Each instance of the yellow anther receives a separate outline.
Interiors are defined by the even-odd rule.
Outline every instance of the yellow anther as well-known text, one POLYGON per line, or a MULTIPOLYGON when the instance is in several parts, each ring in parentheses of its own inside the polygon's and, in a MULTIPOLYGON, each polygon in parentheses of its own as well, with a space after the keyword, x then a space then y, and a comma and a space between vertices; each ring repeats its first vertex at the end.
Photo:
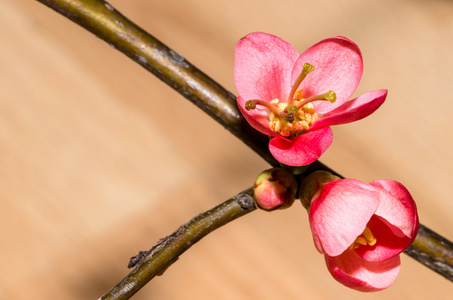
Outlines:
POLYGON ((297 90, 294 95, 294 99, 298 101, 299 101, 304 98, 303 95, 302 90, 303 92, 302 88, 301 90, 297 90))
POLYGON ((279 103, 279 98, 278 100, 277 98, 272 100, 271 99, 270 104, 274 105, 278 105, 279 103))
POLYGON ((310 103, 306 104, 306 106, 307 112, 312 113, 316 112, 315 111, 315 108, 313 103, 310 103))
POLYGON ((317 113, 314 113, 312 117, 312 124, 317 121, 319 117, 317 113))
POLYGON ((373 246, 376 244, 377 240, 373 235, 371 231, 368 227, 366 227, 362 234, 356 238, 356 239, 352 245, 351 246, 352 249, 354 249, 362 245, 367 246, 365 245, 373 246))
POLYGON ((304 112, 309 114, 313 114, 315 113, 315 109, 313 103, 312 104, 311 102, 306 104, 302 107, 304 112))
POLYGON ((364 237, 361 236, 357 237, 357 238, 355 242, 357 244, 363 245, 367 245, 367 241, 364 237))
POLYGON ((310 128, 318 118, 318 116, 315 112, 313 103, 308 103, 301 107, 297 108, 299 101, 294 101, 293 105, 290 106, 286 103, 277 102, 279 99, 274 99, 268 104, 273 106, 273 110, 269 112, 269 128, 273 131, 285 137, 292 137, 297 136, 310 129, 310 128))
POLYGON ((269 118, 270 122, 274 121, 275 118, 275 114, 274 113, 270 113, 269 116, 269 118))
POLYGON ((300 122, 302 127, 304 130, 308 130, 309 129, 309 125, 308 122, 304 121, 302 121, 300 122))
POLYGON ((368 244, 371 246, 374 246, 372 245, 376 244, 377 240, 373 235, 371 231, 368 227, 366 227, 363 233, 363 235, 366 239, 368 244))
POLYGON ((275 128, 275 129, 274 131, 278 133, 281 129, 282 125, 282 122, 280 120, 276 120, 274 124, 275 128))
POLYGON ((277 106, 279 108, 282 110, 283 110, 288 106, 287 103, 280 102, 282 103, 278 103, 277 106))
POLYGON ((291 132, 289 131, 281 131, 281 133, 280 134, 285 137, 289 137, 291 134, 291 132))

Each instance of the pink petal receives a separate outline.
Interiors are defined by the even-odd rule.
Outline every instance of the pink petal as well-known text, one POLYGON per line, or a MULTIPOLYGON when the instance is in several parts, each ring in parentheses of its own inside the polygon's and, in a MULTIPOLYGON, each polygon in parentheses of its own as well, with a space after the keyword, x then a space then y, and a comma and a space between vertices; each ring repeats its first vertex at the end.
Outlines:
POLYGON ((259 106, 255 109, 249 111, 245 109, 246 100, 238 95, 237 100, 238 107, 242 114, 251 126, 262 133, 271 136, 277 136, 276 133, 269 129, 268 125, 269 121, 268 112, 265 110, 259 108, 259 106))
POLYGON ((375 215, 381 216, 388 222, 402 231, 412 242, 416 235, 419 224, 416 205, 408 190, 399 182, 391 180, 378 180, 370 183, 370 185, 374 186, 380 189, 380 203, 375 215))
POLYGON ((331 144, 333 136, 330 127, 326 127, 315 131, 310 131, 289 140, 280 137, 276 137, 270 140, 269 149, 272 155, 281 163, 292 166, 298 166, 307 165, 313 162, 323 154, 331 144))
POLYGON ((406 237, 398 228, 390 224, 384 219, 378 216, 374 215, 371 219, 367 226, 371 231, 377 240, 376 244, 372 246, 367 245, 362 247, 362 245, 355 249, 356 253, 365 260, 371 262, 378 262, 386 260, 399 254, 407 248, 410 238, 406 237))
POLYGON ((337 256, 344 252, 355 241, 358 236, 362 234, 369 221, 377 209, 379 204, 378 191, 370 185, 354 179, 343 179, 325 185, 318 197, 313 200, 309 213, 309 219, 315 245, 319 252, 324 253, 330 256, 337 256))
POLYGON ((234 77, 236 88, 240 96, 247 100, 259 99, 269 101, 277 98, 285 102, 291 88, 291 70, 298 56, 297 52, 290 44, 275 36, 265 33, 257 32, 248 35, 241 39, 237 44, 235 54, 234 77))
POLYGON ((303 94, 305 98, 315 95, 322 94, 332 90, 336 93, 337 101, 332 104, 326 101, 318 101, 314 103, 317 112, 323 114, 340 106, 351 97, 358 85, 362 75, 363 69, 362 55, 356 44, 349 40, 343 37, 334 37, 322 41, 314 45, 301 54, 297 60, 292 71, 292 79, 291 83, 293 83, 299 75, 305 63, 309 63, 316 67, 314 71, 308 74, 300 86, 303 90, 303 94))
POLYGON ((395 280, 399 272, 400 266, 400 260, 399 255, 385 261, 377 263, 369 262, 362 259, 352 250, 348 250, 340 256, 334 257, 325 256, 326 263, 329 271, 334 278, 341 283, 346 286, 353 289, 364 292, 372 292, 381 290, 389 287, 395 280))
POLYGON ((338 125, 348 123, 362 119, 366 117, 372 113, 380 107, 385 100, 388 91, 383 89, 369 92, 354 99, 346 102, 339 107, 327 113, 317 120, 312 129, 316 129, 327 126, 338 125))

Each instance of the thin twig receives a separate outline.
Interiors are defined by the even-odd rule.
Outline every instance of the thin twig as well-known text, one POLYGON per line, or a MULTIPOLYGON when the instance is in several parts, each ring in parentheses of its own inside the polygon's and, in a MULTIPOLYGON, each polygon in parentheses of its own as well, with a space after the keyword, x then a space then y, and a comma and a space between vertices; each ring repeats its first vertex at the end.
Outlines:
POLYGON ((453 281, 453 243, 421 224, 416 238, 409 248, 405 250, 405 253, 451 281, 453 281))
POLYGON ((99 299, 128 299, 154 277, 160 275, 188 249, 202 238, 214 230, 256 209, 255 203, 252 196, 253 190, 249 188, 210 210, 195 217, 191 220, 177 229, 174 233, 159 241, 158 244, 146 252, 140 252, 138 256, 132 258, 129 266, 136 268, 130 273, 119 283, 99 299))
MULTIPOLYGON (((278 162, 270 155, 267 146, 268 141, 266 136, 254 132, 241 115, 235 103, 235 96, 229 92, 174 51, 166 46, 119 13, 107 2, 100 0, 38 0, 91 32, 141 65, 199 107, 250 147, 273 166, 277 166, 278 162)), ((416 239, 406 253, 426 266, 432 269, 448 279, 453 281, 451 274, 453 250, 452 243, 422 225, 416 239)), ((158 256, 153 254, 152 259, 147 259, 130 274, 144 274, 148 271, 147 266, 153 264, 158 256)), ((329 169, 318 161, 311 165, 315 169, 329 169)), ((169 265, 175 260, 167 256, 164 261, 169 265)), ((126 298, 116 298, 106 293, 105 299, 128 299, 126 298)), ((127 282, 119 290, 126 290, 130 289, 127 282)))

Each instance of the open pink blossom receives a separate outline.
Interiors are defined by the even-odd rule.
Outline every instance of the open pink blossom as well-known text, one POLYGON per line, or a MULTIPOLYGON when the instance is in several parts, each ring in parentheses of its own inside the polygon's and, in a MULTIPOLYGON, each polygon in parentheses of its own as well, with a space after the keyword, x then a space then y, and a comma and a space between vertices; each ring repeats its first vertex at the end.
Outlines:
POLYGON ((363 118, 374 112, 384 101, 388 90, 378 90, 367 93, 349 101, 360 81, 363 69, 361 52, 353 42, 343 37, 335 37, 323 40, 308 49, 300 55, 290 44, 275 36, 257 31, 248 35, 240 40, 236 47, 234 73, 235 84, 239 95, 237 99, 238 107, 251 126, 262 133, 272 137, 269 144, 270 153, 280 162, 292 166, 306 165, 315 161, 325 152, 332 142, 332 133, 330 126, 352 122, 363 118))
POLYGON ((390 286, 395 280, 400 268, 400 261, 399 254, 407 248, 415 238, 419 224, 416 205, 407 189, 400 183, 390 180, 378 180, 367 184, 357 180, 349 179, 343 179, 326 184, 318 193, 314 194, 309 212, 309 219, 315 245, 319 252, 324 254, 329 271, 335 279, 346 286, 361 291, 367 292, 381 290, 390 286))

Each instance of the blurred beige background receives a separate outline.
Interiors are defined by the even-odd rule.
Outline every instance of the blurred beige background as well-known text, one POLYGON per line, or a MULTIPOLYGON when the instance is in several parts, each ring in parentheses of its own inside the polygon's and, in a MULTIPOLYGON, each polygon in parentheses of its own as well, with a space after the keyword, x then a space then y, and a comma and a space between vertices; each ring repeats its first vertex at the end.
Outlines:
MULTIPOLYGON (((132 61, 89 33, 36 1, 0 0, 0 267, 0 299, 96 299, 126 275, 128 259, 140 250, 146 250, 193 216, 214 206, 251 185, 266 163, 197 108, 132 61)), ((390 93, 383 107, 366 120, 334 128, 334 143, 321 160, 343 175, 363 180, 394 179, 404 183, 417 201, 421 222, 447 238, 453 239, 453 172, 452 147, 453 85, 453 1, 370 1, 358 0, 280 1, 114 0, 111 4, 233 92, 233 51, 238 39, 254 30, 272 33, 292 43, 300 52, 323 38, 342 35, 354 40, 364 53, 364 75, 356 95, 386 87, 390 93)), ((345 288, 332 279, 312 242, 305 211, 297 202, 291 209, 271 213, 255 212, 223 228, 198 243, 164 274, 147 285, 134 299, 447 299, 453 294, 452 283, 403 254, 401 273, 392 287, 380 293, 362 294, 345 288)))

